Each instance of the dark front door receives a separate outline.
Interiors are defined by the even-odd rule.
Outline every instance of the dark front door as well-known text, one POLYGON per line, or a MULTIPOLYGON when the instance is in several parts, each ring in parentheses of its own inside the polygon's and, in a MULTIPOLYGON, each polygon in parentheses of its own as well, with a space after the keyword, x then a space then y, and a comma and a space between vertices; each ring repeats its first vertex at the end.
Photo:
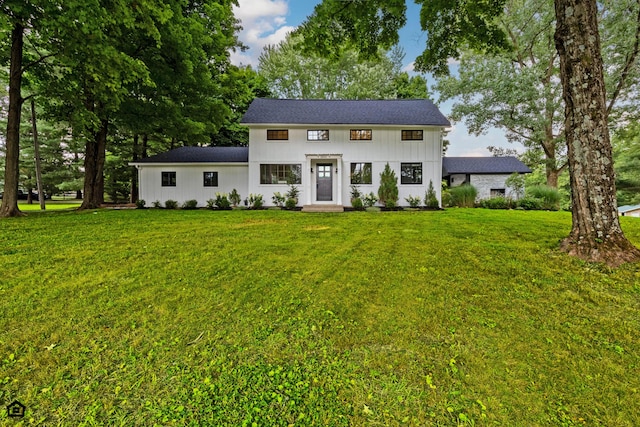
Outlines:
POLYGON ((316 184, 317 188, 316 195, 317 195, 316 200, 319 201, 332 201, 332 190, 333 186, 332 181, 332 164, 316 164, 316 184))

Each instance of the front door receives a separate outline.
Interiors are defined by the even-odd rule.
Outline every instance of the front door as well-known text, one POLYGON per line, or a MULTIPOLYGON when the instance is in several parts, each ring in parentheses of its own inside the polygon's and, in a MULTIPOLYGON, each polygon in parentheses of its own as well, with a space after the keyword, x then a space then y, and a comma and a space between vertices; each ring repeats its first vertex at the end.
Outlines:
POLYGON ((316 167, 317 172, 316 173, 316 201, 333 201, 332 194, 333 183, 332 180, 332 164, 317 164, 316 167))

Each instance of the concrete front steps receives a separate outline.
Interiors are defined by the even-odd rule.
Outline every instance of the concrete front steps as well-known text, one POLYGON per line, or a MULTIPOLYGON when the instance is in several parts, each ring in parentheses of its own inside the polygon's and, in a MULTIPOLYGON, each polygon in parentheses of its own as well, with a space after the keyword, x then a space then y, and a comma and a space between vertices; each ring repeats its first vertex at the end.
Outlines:
POLYGON ((327 212, 344 212, 344 207, 341 205, 304 205, 301 212, 315 212, 313 213, 320 212, 324 213, 327 212))

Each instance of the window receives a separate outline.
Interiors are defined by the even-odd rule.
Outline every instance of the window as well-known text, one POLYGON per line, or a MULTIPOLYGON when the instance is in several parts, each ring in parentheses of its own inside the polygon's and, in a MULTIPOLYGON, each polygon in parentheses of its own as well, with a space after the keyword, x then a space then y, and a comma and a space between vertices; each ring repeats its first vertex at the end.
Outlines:
POLYGON ((372 140, 372 130, 370 129, 351 129, 350 132, 350 140, 372 140))
POLYGON ((372 184, 372 163, 351 163, 351 184, 372 184))
POLYGON ((401 184, 422 184, 422 163, 401 163, 401 184))
POLYGON ((307 140, 310 141, 328 141, 329 139, 329 130, 307 130, 307 140))
POLYGON ((401 133, 401 138, 403 141, 412 140, 423 140, 423 130, 402 130, 401 133))
POLYGON ((267 130, 267 140, 288 140, 288 130, 284 129, 285 130, 267 130))
POLYGON ((175 187, 176 185, 176 172, 162 172, 161 177, 162 175, 162 186, 165 187, 175 187))
POLYGON ((301 184, 301 164, 260 164, 260 184, 301 184))
POLYGON ((204 172, 203 175, 203 186, 206 187, 217 187, 218 185, 218 172, 204 172))
POLYGON ((499 188, 497 189, 490 189, 490 197, 505 197, 506 193, 505 189, 503 188, 499 188))

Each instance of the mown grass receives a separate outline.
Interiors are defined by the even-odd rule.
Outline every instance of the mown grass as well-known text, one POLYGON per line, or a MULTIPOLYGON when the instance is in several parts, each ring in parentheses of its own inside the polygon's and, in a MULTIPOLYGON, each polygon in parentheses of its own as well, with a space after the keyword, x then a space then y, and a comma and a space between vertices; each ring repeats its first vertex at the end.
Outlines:
MULTIPOLYGON (((76 209, 81 205, 81 200, 45 200, 45 210, 51 211, 54 210, 65 210, 76 209)), ((21 201, 18 205, 19 209, 24 212, 39 211, 41 210, 40 205, 38 201, 34 201, 30 204, 21 201)))
MULTIPOLYGON (((0 423, 11 425, 331 425, 465 425, 488 426, 575 425, 640 426, 640 265, 628 265, 616 270, 580 262, 557 251, 557 242, 570 231, 569 213, 453 209, 439 212, 411 212, 320 214, 278 211, 177 211, 155 210, 31 213, 28 217, 0 220, 0 403, 3 407, 16 398, 28 407, 25 419, 11 420, 0 410, 0 423)), ((622 218, 627 237, 640 245, 640 220, 622 218)))

